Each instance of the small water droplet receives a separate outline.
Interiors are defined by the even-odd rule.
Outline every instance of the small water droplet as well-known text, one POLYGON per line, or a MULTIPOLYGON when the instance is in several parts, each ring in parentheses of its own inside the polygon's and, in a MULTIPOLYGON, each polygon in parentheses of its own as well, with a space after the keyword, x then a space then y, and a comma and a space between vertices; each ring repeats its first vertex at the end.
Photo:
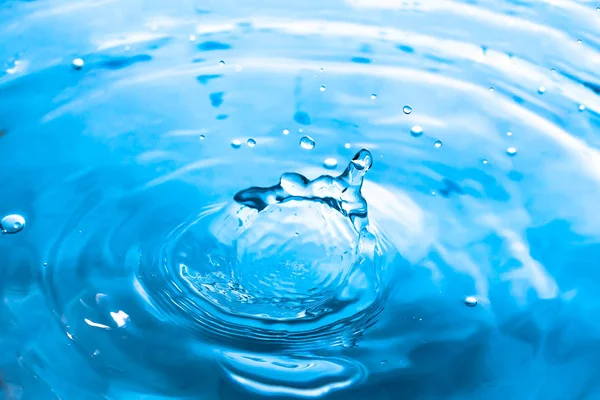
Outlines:
POLYGON ((551 68, 551 72, 554 73, 556 73, 556 69, 555 68, 551 68))
POLYGON ((92 355, 93 357, 94 355, 94 357, 99 355, 100 353, 100 351, 99 350, 95 350, 92 355))
POLYGON ((303 131, 302 127, 301 129, 300 127, 298 130, 299 133, 302 133, 303 131))
POLYGON ((321 91, 323 92, 326 91, 326 86, 325 85, 321 85, 320 90, 321 91))
POLYGON ((494 92, 495 91, 494 87, 491 87, 489 88, 490 92, 494 92))
POLYGON ((322 68, 320 68, 321 73, 323 71, 325 70, 322 68))
POLYGON ((475 307, 478 303, 477 299, 476 298, 472 296, 468 296, 464 301, 465 305, 469 307, 475 307))
POLYGON ((0 222, 0 228, 3 234, 14 234, 19 232, 23 230, 25 226, 25 219, 21 215, 15 214, 11 214, 13 215, 8 215, 3 218, 0 222))
POLYGON ((344 147, 347 149, 349 149, 351 146, 351 144, 349 143, 345 143, 344 147))
POLYGON ((442 141, 438 140, 434 142, 434 147, 439 148, 442 146, 442 141))
POLYGON ((578 108, 580 112, 584 111, 586 108, 587 107, 583 104, 579 105, 579 108, 578 108))
POLYGON ((291 132, 287 129, 283 129, 282 133, 285 135, 287 135, 291 132))
POLYGON ((510 156, 515 156, 517 153, 517 149, 513 147, 509 147, 506 152, 510 156))
POLYGON ((224 60, 220 60, 219 63, 222 68, 225 64, 225 61, 224 60))
POLYGON ((377 98, 377 94, 373 94, 375 93, 371 94, 370 98, 372 99, 370 100, 375 100, 377 98))
POLYGON ((196 36, 194 35, 190 35, 189 37, 189 41, 194 42, 196 40, 196 36))
POLYGON ((405 105, 403 108, 403 112, 408 115, 409 113, 410 115, 412 111, 412 107, 409 105, 405 105))
POLYGON ((544 94, 546 90, 545 86, 540 86, 538 89, 538 94, 542 95, 543 94, 544 94))
POLYGON ((48 264, 49 263, 45 262, 43 264, 44 267, 48 266, 48 264))
POLYGON ((234 139, 233 141, 232 139, 231 146, 235 149, 239 149, 241 146, 241 141, 236 139, 234 139))
POLYGON ((324 167, 328 169, 334 169, 336 168, 338 164, 336 159, 332 158, 328 158, 324 160, 324 167))
POLYGON ((247 141, 247 145, 252 148, 256 146, 256 142, 253 138, 249 138, 247 141))
POLYGON ((423 134, 423 130, 421 126, 416 125, 412 127, 410 132, 413 137, 419 137, 423 134))
POLYGON ((300 142, 300 146, 305 149, 310 150, 312 150, 313 149, 315 145, 315 141, 310 137, 309 136, 305 136, 301 138, 300 142))
POLYGON ((200 135, 200 140, 204 140, 205 139, 205 135, 200 135))
POLYGON ((582 40, 580 39, 578 39, 577 43, 580 44, 582 44, 582 40))
POLYGON ((436 195, 436 192, 435 191, 431 191, 431 195, 434 196, 436 195))
POLYGON ((75 58, 72 62, 73 69, 74 68, 78 70, 83 68, 84 64, 84 60, 80 58, 75 58))
POLYGON ((483 164, 488 164, 488 160, 484 159, 482 161, 483 164))
POLYGON ((512 132, 511 131, 507 131, 506 134, 508 136, 512 136, 512 132))

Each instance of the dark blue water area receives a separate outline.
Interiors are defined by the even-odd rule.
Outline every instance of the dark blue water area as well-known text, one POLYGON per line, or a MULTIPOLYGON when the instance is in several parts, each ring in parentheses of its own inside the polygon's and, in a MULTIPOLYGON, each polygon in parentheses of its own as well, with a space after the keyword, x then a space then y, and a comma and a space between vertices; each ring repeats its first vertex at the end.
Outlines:
POLYGON ((0 0, 0 256, 0 399, 272 399, 589 400, 600 399, 600 334, 597 267, 600 259, 600 190, 599 3, 569 1, 436 1, 350 0, 286 2, 126 1, 0 0))

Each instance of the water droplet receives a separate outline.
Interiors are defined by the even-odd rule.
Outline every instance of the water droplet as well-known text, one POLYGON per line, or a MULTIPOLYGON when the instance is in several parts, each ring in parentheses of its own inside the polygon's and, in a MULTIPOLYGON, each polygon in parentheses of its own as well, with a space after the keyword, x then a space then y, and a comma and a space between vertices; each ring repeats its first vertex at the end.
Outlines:
POLYGON ((225 61, 224 60, 220 60, 219 63, 222 68, 225 64, 225 61))
POLYGON ((475 307, 478 303, 477 299, 476 298, 472 296, 468 296, 464 301, 465 305, 469 307, 475 307))
POLYGON ((324 160, 324 167, 328 169, 334 169, 336 168, 338 164, 336 159, 332 158, 328 158, 324 160))
POLYGON ((512 136, 512 132, 511 131, 507 131, 509 132, 506 132, 507 137, 508 136, 512 136))
POLYGON ((510 156, 515 156, 517 153, 517 149, 513 147, 509 147, 507 150, 507 154, 510 156))
POLYGON ((435 191, 431 191, 431 195, 434 196, 436 195, 436 192, 435 191))
POLYGON ((442 146, 442 141, 438 140, 434 142, 434 147, 439 148, 442 146))
POLYGON ((373 93, 370 97, 371 97, 371 100, 375 100, 377 97, 377 95, 373 93))
POLYGON ((323 71, 325 70, 322 68, 320 68, 321 73, 323 71))
POLYGON ((494 87, 491 87, 489 88, 490 92, 494 92, 495 91, 494 87))
POLYGON ((194 42, 196 40, 196 36, 194 35, 190 35, 189 37, 189 41, 194 42))
POLYGON ((423 130, 421 126, 416 125, 412 127, 410 132, 413 137, 419 137, 423 134, 423 130))
POLYGON ((484 159, 482 161, 483 164, 488 164, 488 160, 484 159))
POLYGON ((256 146, 256 142, 253 138, 249 138, 247 141, 247 145, 252 148, 256 146))
POLYGON ((345 143, 344 147, 347 149, 349 149, 351 146, 351 144, 349 143, 345 143))
POLYGON ((94 357, 99 355, 100 353, 100 351, 99 350, 95 350, 92 355, 93 357, 94 355, 94 357))
POLYGON ((3 218, 0 222, 0 228, 3 234, 14 234, 19 232, 24 229, 26 223, 24 218, 20 215, 16 214, 11 214, 13 215, 8 215, 3 218))
POLYGON ((578 109, 579 109, 580 112, 584 111, 586 108, 587 107, 583 104, 581 104, 578 109))
POLYGON ((75 58, 72 62, 73 69, 74 68, 78 70, 83 68, 84 64, 84 60, 80 58, 75 58))
POLYGON ((302 133, 303 131, 302 127, 301 129, 300 127, 298 130, 299 133, 302 133))
POLYGON ((204 140, 205 139, 205 135, 200 135, 200 140, 204 140))
POLYGON ((309 136, 305 136, 301 138, 300 142, 300 146, 305 149, 309 150, 313 149, 315 145, 315 141, 310 137, 309 136))
POLYGON ((580 44, 582 44, 582 40, 580 39, 578 39, 577 43, 580 44))
POLYGON ((326 86, 325 85, 321 85, 320 90, 321 91, 323 92, 326 91, 326 86))
POLYGON ((282 133, 285 135, 287 135, 291 132, 287 129, 283 129, 282 133))
POLYGON ((544 94, 546 90, 545 86, 540 86, 538 89, 538 94, 542 95, 543 94, 544 94))
POLYGON ((235 149, 239 149, 241 146, 241 141, 236 139, 234 139, 233 141, 232 139, 231 146, 235 149))
POLYGON ((551 68, 551 72, 554 73, 556 73, 556 69, 555 68, 551 68))
POLYGON ((403 108, 403 112, 408 115, 409 113, 410 115, 412 111, 412 107, 408 105, 405 105, 403 108))

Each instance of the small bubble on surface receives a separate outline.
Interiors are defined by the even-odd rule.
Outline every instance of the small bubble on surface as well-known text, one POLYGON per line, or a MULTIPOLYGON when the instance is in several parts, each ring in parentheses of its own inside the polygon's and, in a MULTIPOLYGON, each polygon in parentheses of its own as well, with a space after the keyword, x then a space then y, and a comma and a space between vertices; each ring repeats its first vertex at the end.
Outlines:
POLYGON ((545 86, 540 86, 538 89, 538 94, 542 95, 543 94, 547 91, 546 90, 545 86))
POLYGON ((247 145, 252 148, 256 146, 256 140, 252 138, 249 138, 247 141, 247 145))
POLYGON ((305 136, 301 138, 300 142, 300 146, 305 149, 310 150, 312 150, 313 149, 315 145, 315 141, 310 137, 309 136, 305 136))
POLYGON ((322 92, 326 91, 327 87, 326 89, 326 85, 321 85, 320 90, 322 92))
POLYGON ((285 135, 287 135, 291 132, 287 129, 283 129, 282 133, 285 135))
POLYGON ((13 215, 8 215, 3 218, 0 222, 0 229, 3 234, 14 234, 19 232, 23 230, 25 226, 25 219, 21 215, 15 214, 11 214, 13 215))
POLYGON ((587 107, 583 104, 580 104, 578 108, 580 112, 584 111, 586 108, 587 107))
POLYGON ((241 146, 241 141, 236 139, 234 139, 233 141, 232 139, 231 146, 235 149, 239 149, 241 146))
POLYGON ((417 125, 416 125, 412 127, 410 132, 413 137, 419 137, 423 134, 423 130, 421 126, 417 125))
POLYGON ((372 99, 370 100, 375 100, 377 98, 377 94, 373 93, 374 94, 371 94, 370 98, 372 99))
POLYGON ((478 302, 476 298, 472 296, 469 296, 465 298, 464 302, 466 306, 471 307, 475 307, 478 303, 478 302))
POLYGON ((78 70, 83 68, 84 64, 84 60, 80 58, 75 58, 72 62, 72 64, 73 68, 78 69, 78 70))
POLYGON ((412 110, 412 107, 409 105, 405 105, 403 108, 403 110, 404 114, 409 115, 407 114, 411 114, 412 110))
POLYGON ((483 159, 482 162, 484 164, 488 164, 488 160, 487 159, 483 159))
POLYGON ((517 153, 517 149, 513 147, 509 147, 506 152, 510 156, 515 156, 517 153))
POLYGON ((434 147, 438 148, 442 147, 442 141, 438 140, 434 142, 434 147))
POLYGON ((338 164, 336 159, 334 158, 328 158, 324 160, 324 167, 328 169, 334 169, 336 168, 338 164))

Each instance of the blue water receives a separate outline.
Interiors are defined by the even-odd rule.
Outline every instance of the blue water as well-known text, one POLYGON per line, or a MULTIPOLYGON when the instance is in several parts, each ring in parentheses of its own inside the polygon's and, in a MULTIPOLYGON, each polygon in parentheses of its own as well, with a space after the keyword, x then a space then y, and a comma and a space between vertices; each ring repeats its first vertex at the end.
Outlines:
POLYGON ((600 4, 596 1, 551 0, 305 0, 301 1, 159 0, 0 0, 0 217, 5 234, 0 236, 0 399, 249 399, 276 398, 479 400, 600 400, 600 282, 600 4))

